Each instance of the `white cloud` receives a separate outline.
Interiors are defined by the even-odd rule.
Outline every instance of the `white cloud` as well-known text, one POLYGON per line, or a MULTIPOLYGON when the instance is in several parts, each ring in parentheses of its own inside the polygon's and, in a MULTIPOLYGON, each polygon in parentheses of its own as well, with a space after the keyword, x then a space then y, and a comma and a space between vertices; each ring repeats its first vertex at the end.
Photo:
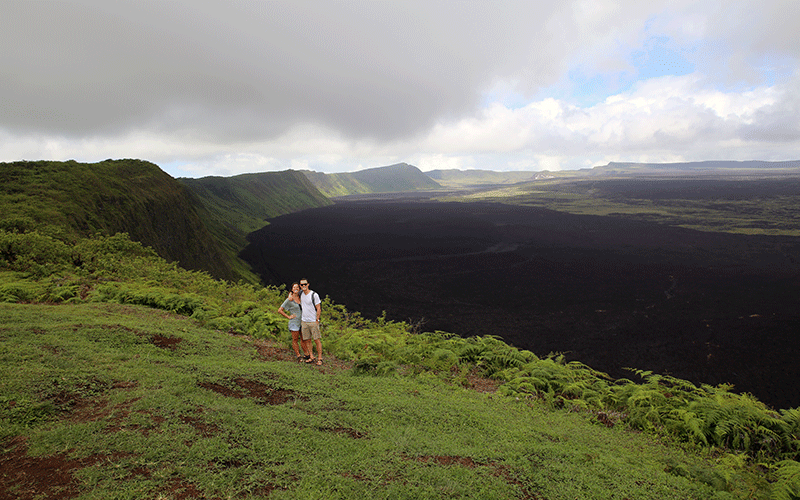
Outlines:
MULTIPOLYGON (((761 87, 741 92, 725 92, 707 88, 701 75, 688 75, 683 77, 664 77, 647 81, 628 92, 612 96, 597 105, 582 108, 554 99, 544 99, 515 110, 496 104, 485 110, 481 116, 437 125, 424 143, 427 149, 447 152, 454 155, 523 151, 547 152, 550 158, 597 156, 608 157, 618 150, 640 155, 642 151, 651 151, 651 157, 661 157, 668 161, 679 159, 705 159, 703 151, 727 149, 726 158, 733 154, 735 159, 750 159, 745 149, 752 138, 742 134, 755 123, 789 123, 796 109, 797 80, 782 86, 761 87)), ((797 154, 797 125, 783 130, 788 142, 771 155, 769 159, 791 157, 797 154)))

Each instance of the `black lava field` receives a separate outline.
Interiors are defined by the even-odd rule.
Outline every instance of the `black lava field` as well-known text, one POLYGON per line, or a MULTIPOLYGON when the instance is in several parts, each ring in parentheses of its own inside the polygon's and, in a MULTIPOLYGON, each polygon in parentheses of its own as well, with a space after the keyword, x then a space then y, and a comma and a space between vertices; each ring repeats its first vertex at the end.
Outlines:
POLYGON ((419 324, 423 331, 443 330, 464 336, 494 335, 541 356, 557 351, 617 378, 639 379, 627 367, 664 373, 700 384, 732 383, 736 391, 749 392, 777 409, 800 406, 800 312, 800 238, 738 235, 697 231, 611 217, 573 215, 537 208, 485 203, 448 203, 391 199, 343 202, 272 219, 269 225, 249 236, 250 244, 242 254, 267 284, 290 283, 306 277, 315 291, 372 319, 385 311, 388 319, 419 324))

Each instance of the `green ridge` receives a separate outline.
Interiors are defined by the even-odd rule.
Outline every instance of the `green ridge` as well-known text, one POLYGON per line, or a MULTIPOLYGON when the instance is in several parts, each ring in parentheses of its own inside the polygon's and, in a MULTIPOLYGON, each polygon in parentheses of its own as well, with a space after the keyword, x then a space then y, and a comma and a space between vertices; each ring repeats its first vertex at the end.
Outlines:
POLYGON ((416 167, 405 163, 401 163, 393 165, 368 169, 350 173, 328 174, 316 172, 304 172, 307 178, 326 196, 333 197, 361 194, 421 191, 440 189, 440 185, 416 167))

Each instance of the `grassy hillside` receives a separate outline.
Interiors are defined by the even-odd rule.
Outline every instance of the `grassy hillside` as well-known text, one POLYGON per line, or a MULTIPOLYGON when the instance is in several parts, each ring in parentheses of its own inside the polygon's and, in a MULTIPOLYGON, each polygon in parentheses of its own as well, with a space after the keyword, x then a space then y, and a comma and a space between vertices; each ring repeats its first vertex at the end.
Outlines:
POLYGON ((323 304, 324 366, 318 367, 292 362, 285 320, 275 312, 286 291, 214 279, 208 272, 188 270, 158 256, 179 244, 191 245, 213 240, 213 235, 173 234, 214 217, 221 228, 228 214, 240 214, 227 230, 233 235, 256 223, 266 209, 240 211, 238 203, 264 191, 247 194, 236 183, 212 182, 204 188, 209 205, 148 162, 121 160, 88 165, 71 162, 22 162, 2 165, 0 241, 0 498, 30 499, 45 498, 466 498, 791 499, 800 497, 800 409, 773 410, 751 396, 732 393, 730 387, 701 385, 642 371, 631 371, 631 379, 614 380, 581 363, 564 361, 563 356, 518 350, 493 337, 463 338, 442 332, 422 332, 405 323, 366 319, 325 298, 323 304), (164 246, 157 251, 133 240, 134 230, 164 246))
POLYGON ((285 345, 207 330, 185 317, 141 307, 99 303, 54 308, 34 305, 0 305, 4 339, 11 345, 3 353, 2 416, 0 497, 5 498, 119 498, 474 498, 479 499, 550 498, 708 499, 724 481, 721 461, 704 458, 661 444, 650 436, 593 424, 587 416, 567 411, 548 411, 535 402, 521 402, 447 384, 434 378, 355 376, 349 365, 330 360, 322 369, 282 359, 274 353, 285 345), (57 477, 44 471, 58 469, 57 477))
POLYGON ((399 192, 405 192, 440 189, 441 186, 414 166, 402 163, 389 166, 367 169, 352 173, 326 174, 315 172, 304 172, 308 179, 326 196, 333 197, 360 194, 399 192))
POLYGON ((203 269, 220 278, 237 279, 232 262, 209 232, 204 222, 208 215, 184 187, 154 164, 144 161, 127 159, 105 161, 91 164, 74 162, 26 161, 0 164, 0 227, 9 230, 27 231, 38 230, 48 234, 56 234, 68 240, 97 233, 112 235, 118 232, 127 232, 131 238, 155 249, 159 255, 188 269, 203 269))
POLYGON ((493 337, 465 339, 439 332, 421 333, 404 323, 369 321, 326 298, 323 304, 325 363, 321 368, 291 362, 285 320, 274 313, 284 296, 284 290, 218 281, 203 273, 182 270, 122 235, 82 239, 70 244, 36 232, 0 232, 0 373, 0 498, 535 498, 560 499, 589 498, 665 499, 797 498, 800 483, 800 409, 774 412, 749 396, 731 393, 727 387, 698 387, 681 380, 639 371, 638 381, 612 380, 584 365, 516 349, 493 337))
POLYGON ((346 173, 327 174, 319 172, 307 171, 303 171, 304 174, 312 184, 324 194, 329 197, 333 197, 344 196, 352 194, 364 194, 372 192, 370 187, 355 179, 352 174, 346 173))
POLYGON ((197 179, 181 178, 177 180, 188 188, 199 201, 209 214, 206 223, 215 239, 222 244, 229 258, 237 263, 237 270, 240 274, 250 276, 253 283, 257 281, 245 264, 238 260, 237 255, 247 244, 246 235, 264 226, 266 219, 273 217, 308 208, 324 206, 331 203, 300 171, 291 171, 247 174, 230 177, 208 177, 197 179))

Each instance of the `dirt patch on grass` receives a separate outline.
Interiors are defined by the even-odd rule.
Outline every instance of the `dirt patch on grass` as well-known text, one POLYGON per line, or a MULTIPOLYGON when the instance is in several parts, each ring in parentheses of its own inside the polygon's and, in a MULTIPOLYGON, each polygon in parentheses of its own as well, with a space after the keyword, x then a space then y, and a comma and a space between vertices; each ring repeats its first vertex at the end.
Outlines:
POLYGON ((430 462, 445 466, 455 465, 459 465, 470 468, 476 468, 479 464, 474 461, 471 457, 449 456, 421 456, 416 458, 416 460, 423 463, 430 463, 430 462))
MULTIPOLYGON (((196 485, 179 478, 174 478, 169 480, 164 490, 169 496, 167 497, 176 500, 181 500, 197 498, 208 498, 205 493, 198 489, 196 485)), ((214 500, 222 499, 219 497, 210 497, 214 500)), ((158 498, 163 498, 163 496, 159 496, 158 498)))
POLYGON ((503 382, 493 379, 491 379, 481 376, 477 369, 473 369, 466 375, 467 387, 482 393, 495 393, 497 389, 503 382))
POLYGON ((0 456, 0 469, 4 472, 0 476, 0 498, 23 500, 40 498, 59 499, 67 499, 76 497, 80 492, 80 487, 73 478, 72 471, 87 465, 81 460, 70 459, 61 453, 44 457, 28 457, 27 452, 27 440, 23 438, 16 438, 9 442, 5 443, 3 452, 0 456))
POLYGON ((205 438, 212 437, 223 431, 219 426, 206 422, 200 418, 188 415, 184 415, 179 417, 181 421, 192 427, 201 436, 205 438))
POLYGON ((177 350, 178 346, 182 341, 184 339, 177 337, 168 337, 160 335, 155 335, 151 337, 151 342, 156 346, 160 348, 169 350, 173 351, 177 350))
MULTIPOLYGON (((132 455, 128 453, 116 453, 108 455, 94 455, 82 458, 71 458, 65 453, 59 453, 38 457, 29 456, 27 438, 19 436, 0 444, 0 499, 29 500, 68 500, 78 497, 86 491, 84 485, 74 474, 78 470, 100 464, 112 464, 132 455)), ((188 499, 200 498, 209 499, 223 499, 218 496, 212 497, 192 483, 181 478, 172 478, 155 490, 153 498, 188 499)), ((269 482, 256 487, 251 493, 258 496, 267 497, 273 490, 281 488, 269 482)), ((152 476, 152 472, 147 466, 139 466, 132 469, 126 479, 131 479, 139 476, 148 478, 152 476)), ((193 427, 203 426, 206 430, 213 430, 213 426, 209 426, 189 417, 181 417, 184 422, 188 420, 193 427)))
POLYGON ((139 425, 126 425, 127 420, 132 411, 132 407, 141 397, 134 398, 115 404, 110 404, 106 393, 109 390, 116 390, 127 391, 138 387, 138 381, 118 381, 107 383, 94 381, 90 384, 83 384, 71 390, 63 390, 54 394, 49 398, 61 412, 60 418, 76 423, 96 422, 107 419, 108 424, 103 433, 110 433, 118 432, 123 429, 139 431, 145 436, 152 432, 157 432, 160 425, 165 422, 167 418, 147 410, 140 410, 136 412, 147 416, 152 420, 152 425, 145 426, 139 425))
POLYGON ((367 437, 367 435, 356 430, 351 428, 343 427, 340 426, 336 427, 319 428, 319 430, 326 432, 332 432, 338 434, 347 436, 354 439, 362 439, 367 437))
POLYGON ((59 417, 75 422, 94 422, 107 417, 115 413, 120 413, 115 420, 123 420, 130 411, 130 407, 138 398, 121 403, 110 407, 106 395, 109 390, 129 390, 138 387, 138 381, 115 381, 111 383, 95 379, 71 387, 61 388, 55 383, 52 392, 46 399, 52 403, 59 413, 59 417))
POLYGON ((296 395, 295 391, 288 389, 275 389, 261 382, 240 377, 232 380, 227 380, 222 383, 210 382, 199 382, 198 386, 218 393, 224 396, 239 399, 243 399, 248 398, 256 400, 259 404, 274 405, 279 405, 291 401, 299 399, 306 399, 305 397, 296 395))
POLYGON ((323 340, 323 361, 321 366, 314 363, 305 363, 303 359, 298 359, 293 350, 277 342, 269 340, 257 340, 254 342, 257 353, 262 360, 269 361, 284 361, 293 362, 306 365, 312 368, 318 369, 325 373, 352 369, 353 363, 341 360, 330 354, 324 351, 324 338, 323 340))
POLYGON ((524 500, 539 500, 542 498, 530 492, 527 486, 519 479, 513 476, 505 465, 492 461, 485 463, 477 462, 470 457, 454 456, 445 455, 441 456, 437 455, 427 455, 414 457, 404 456, 407 460, 413 460, 424 463, 430 463, 443 466, 460 466, 470 468, 485 467, 489 469, 494 476, 503 478, 507 482, 519 488, 521 494, 520 498, 524 500))
POLYGON ((124 455, 95 455, 83 458, 71 458, 66 454, 59 453, 38 457, 32 457, 27 454, 28 447, 27 438, 17 437, 3 443, 0 455, 0 490, 0 499, 37 500, 43 498, 54 500, 64 500, 78 497, 83 491, 82 484, 72 475, 75 470, 91 466, 104 461, 117 461, 124 455))

